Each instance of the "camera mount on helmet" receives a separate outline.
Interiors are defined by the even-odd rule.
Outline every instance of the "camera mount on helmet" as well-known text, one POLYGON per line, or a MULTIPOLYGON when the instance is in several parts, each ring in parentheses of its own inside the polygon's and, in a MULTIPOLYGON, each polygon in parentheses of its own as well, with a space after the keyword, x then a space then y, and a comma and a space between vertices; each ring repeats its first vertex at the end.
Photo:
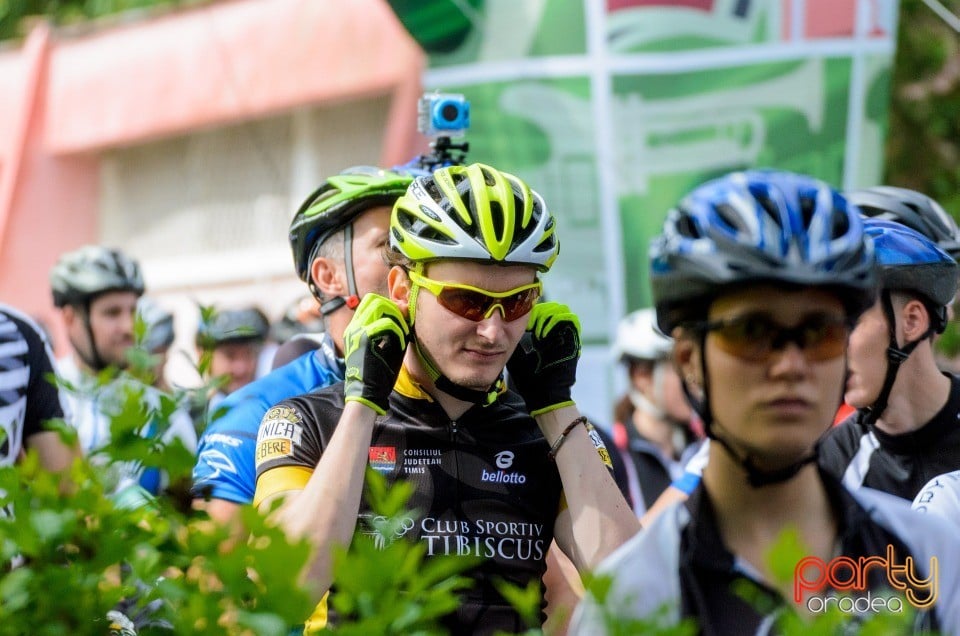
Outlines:
POLYGON ((410 167, 429 172, 453 165, 463 165, 466 161, 466 154, 469 150, 469 142, 454 143, 452 139, 463 136, 470 125, 470 102, 461 94, 435 92, 431 94, 423 94, 418 103, 418 130, 424 135, 433 139, 430 144, 431 152, 421 155, 411 162, 410 167))

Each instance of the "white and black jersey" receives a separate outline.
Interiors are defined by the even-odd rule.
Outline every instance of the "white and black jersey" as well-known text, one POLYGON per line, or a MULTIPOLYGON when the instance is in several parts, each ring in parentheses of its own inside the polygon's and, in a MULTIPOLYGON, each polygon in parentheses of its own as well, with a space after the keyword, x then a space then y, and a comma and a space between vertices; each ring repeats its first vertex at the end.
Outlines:
POLYGON ((862 421, 862 413, 855 413, 828 433, 819 449, 819 463, 852 490, 865 486, 886 492, 911 501, 929 481, 939 475, 960 469, 960 378, 951 375, 951 389, 946 404, 932 419, 917 430, 897 435, 887 434, 875 427, 868 427, 862 421))
POLYGON ((64 418, 64 413, 58 390, 48 379, 54 373, 53 356, 43 332, 30 318, 6 305, 0 305, 0 428, 5 433, 0 444, 0 466, 12 465, 18 459, 25 441, 35 434, 42 432, 44 422, 54 418, 64 418))

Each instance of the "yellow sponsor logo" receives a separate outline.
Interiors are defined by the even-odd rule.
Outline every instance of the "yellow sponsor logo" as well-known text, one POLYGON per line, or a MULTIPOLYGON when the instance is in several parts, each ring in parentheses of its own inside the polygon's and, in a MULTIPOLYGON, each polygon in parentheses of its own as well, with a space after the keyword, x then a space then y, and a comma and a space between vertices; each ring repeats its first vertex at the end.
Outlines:
POLYGON ((287 406, 277 406, 270 409, 265 415, 263 421, 282 420, 293 423, 301 423, 302 418, 296 410, 287 406))
POLYGON ((261 463, 280 458, 291 457, 293 450, 292 440, 283 438, 264 439, 258 443, 256 451, 256 464, 258 467, 261 463))
POLYGON ((605 466, 609 468, 613 467, 612 459, 608 451, 605 447, 601 447, 596 449, 601 459, 605 466))

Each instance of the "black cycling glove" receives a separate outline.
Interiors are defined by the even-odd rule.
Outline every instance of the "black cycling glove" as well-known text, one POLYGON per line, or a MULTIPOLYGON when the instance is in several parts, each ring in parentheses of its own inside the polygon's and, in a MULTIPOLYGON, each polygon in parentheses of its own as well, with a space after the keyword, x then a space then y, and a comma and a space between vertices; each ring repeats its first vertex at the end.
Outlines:
POLYGON ((531 312, 527 330, 507 364, 507 368, 521 396, 533 416, 574 404, 571 398, 571 389, 576 379, 576 370, 581 348, 579 318, 565 305, 553 302, 544 302, 535 306, 531 312))
POLYGON ((385 297, 370 293, 364 297, 344 333, 344 354, 346 366, 344 394, 346 401, 356 401, 367 405, 382 416, 388 408, 388 400, 400 370, 409 335, 409 328, 398 307, 385 297))

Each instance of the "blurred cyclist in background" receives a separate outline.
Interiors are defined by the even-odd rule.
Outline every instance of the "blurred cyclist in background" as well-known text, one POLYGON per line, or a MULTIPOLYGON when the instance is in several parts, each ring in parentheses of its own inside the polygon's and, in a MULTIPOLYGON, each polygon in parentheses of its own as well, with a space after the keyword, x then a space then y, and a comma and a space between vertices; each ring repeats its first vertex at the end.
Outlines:
POLYGON ((223 398, 255 380, 260 352, 268 335, 270 326, 267 318, 259 308, 247 307, 238 309, 215 310, 211 318, 200 322, 196 336, 196 345, 199 356, 208 351, 211 358, 207 374, 214 379, 222 379, 223 384, 215 389, 208 399, 207 412, 213 414, 223 398))
POLYGON ((138 302, 137 312, 146 327, 146 332, 141 343, 142 348, 157 358, 152 372, 155 386, 161 390, 169 392, 171 388, 167 383, 164 371, 169 355, 169 351, 175 339, 174 318, 172 313, 158 304, 154 299, 142 295, 138 302))
MULTIPOLYGON (((60 308, 73 352, 57 362, 58 375, 66 384, 64 393, 73 426, 77 429, 81 447, 85 454, 95 453, 111 442, 111 418, 121 412, 128 380, 105 383, 98 376, 108 369, 125 369, 128 365, 127 352, 134 344, 134 319, 138 300, 144 291, 144 282, 138 263, 119 250, 91 245, 63 254, 49 273, 54 305, 60 308)), ((144 470, 138 463, 115 464, 116 492, 137 484, 153 495, 162 487, 162 476, 157 469, 144 470)), ((189 451, 196 450, 196 433, 187 410, 177 410, 172 415, 162 439, 167 442, 177 437, 189 451)), ((152 437, 158 433, 158 423, 151 419, 142 423, 141 436, 152 437)), ((154 408, 159 406, 159 394, 150 387, 145 396, 154 408)))
POLYGON ((937 475, 960 468, 960 378, 942 372, 936 364, 933 338, 944 330, 947 320, 947 306, 951 304, 958 288, 958 264, 936 244, 903 224, 875 217, 864 220, 866 232, 874 241, 879 281, 879 298, 860 318, 850 336, 845 401, 859 410, 829 434, 821 446, 821 464, 852 490, 864 485, 912 500, 924 485, 937 475))
POLYGON ((53 355, 43 330, 30 317, 7 305, 0 305, 0 366, 3 370, 0 376, 0 466, 10 466, 17 462, 28 448, 36 450, 42 466, 49 471, 60 472, 68 469, 73 459, 80 456, 79 446, 65 443, 56 431, 46 429, 44 425, 48 420, 65 418, 60 391, 47 377, 54 372, 53 355))
POLYGON ((320 346, 325 329, 323 317, 320 311, 320 303, 310 294, 297 299, 289 305, 280 318, 271 325, 271 338, 278 343, 278 347, 274 354, 270 368, 275 369, 295 359, 304 353, 320 346))
POLYGON ((684 394, 680 380, 672 361, 673 341, 658 331, 654 309, 642 309, 629 314, 619 324, 613 353, 627 370, 629 390, 614 407, 613 438, 627 468, 631 504, 638 516, 642 515, 672 481, 681 475, 685 452, 698 438, 691 427, 693 413, 684 394))

